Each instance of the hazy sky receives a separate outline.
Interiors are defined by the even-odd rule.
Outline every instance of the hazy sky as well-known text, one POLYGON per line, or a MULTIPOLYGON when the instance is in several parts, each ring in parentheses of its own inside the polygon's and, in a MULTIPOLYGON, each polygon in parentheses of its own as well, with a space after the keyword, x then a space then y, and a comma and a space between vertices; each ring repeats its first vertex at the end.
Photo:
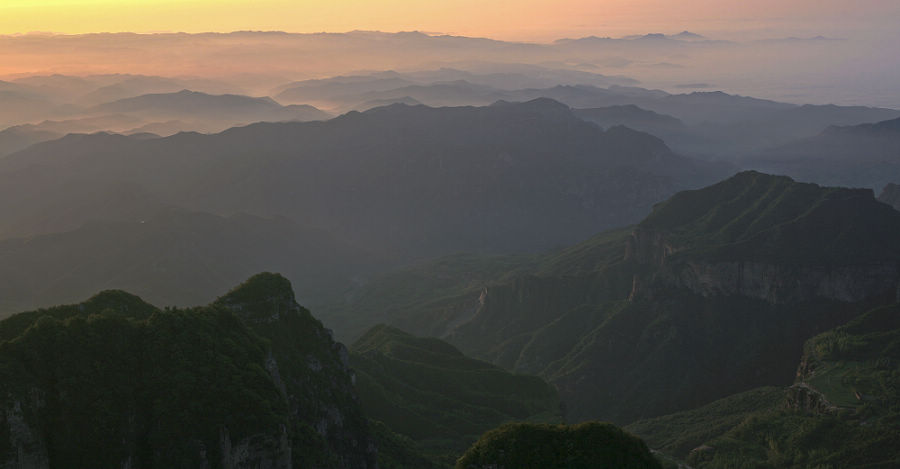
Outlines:
POLYGON ((0 35, 38 31, 62 33, 182 31, 186 32, 251 30, 280 30, 292 32, 340 32, 358 29, 391 31, 414 30, 506 39, 541 41, 565 36, 600 35, 617 36, 655 31, 671 33, 686 29, 708 34, 739 33, 754 36, 775 36, 787 34, 844 35, 896 28, 900 25, 900 1, 895 0, 461 0, 0 0, 0 35))

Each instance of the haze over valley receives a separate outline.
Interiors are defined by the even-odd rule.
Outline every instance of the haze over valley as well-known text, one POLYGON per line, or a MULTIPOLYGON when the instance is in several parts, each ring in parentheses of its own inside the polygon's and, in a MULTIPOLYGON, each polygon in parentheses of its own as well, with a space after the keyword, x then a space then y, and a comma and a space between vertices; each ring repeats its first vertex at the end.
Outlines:
POLYGON ((745 4, 707 1, 524 2, 512 11, 496 2, 435 5, 398 0, 380 6, 316 2, 136 2, 62 1, 0 5, 0 468, 292 468, 861 468, 900 467, 900 62, 895 52, 900 9, 875 0, 745 4))

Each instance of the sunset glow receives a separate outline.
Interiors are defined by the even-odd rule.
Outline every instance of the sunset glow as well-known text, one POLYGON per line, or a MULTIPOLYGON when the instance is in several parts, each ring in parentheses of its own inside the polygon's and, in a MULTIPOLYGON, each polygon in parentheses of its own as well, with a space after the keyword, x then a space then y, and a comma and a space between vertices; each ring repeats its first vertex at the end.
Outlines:
POLYGON ((456 0, 452 1, 384 0, 376 2, 365 0, 6 0, 0 3, 0 35, 40 31, 61 33, 182 31, 187 32, 250 30, 279 30, 293 32, 340 32, 359 29, 390 31, 412 30, 519 40, 545 40, 572 35, 617 35, 647 32, 653 30, 675 32, 685 29, 709 31, 738 30, 762 32, 775 29, 792 29, 803 19, 805 29, 817 28, 816 33, 829 34, 842 28, 853 28, 856 21, 879 19, 887 26, 900 15, 900 4, 892 1, 866 0, 851 3, 843 0, 799 0, 790 2, 763 0, 753 2, 706 0, 673 1, 667 0, 529 0, 507 1, 456 0))

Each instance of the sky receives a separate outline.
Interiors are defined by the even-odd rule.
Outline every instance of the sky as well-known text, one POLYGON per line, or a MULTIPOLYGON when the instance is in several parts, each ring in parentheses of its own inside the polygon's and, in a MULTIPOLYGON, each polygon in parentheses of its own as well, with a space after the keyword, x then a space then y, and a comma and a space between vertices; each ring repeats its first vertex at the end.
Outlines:
POLYGON ((843 36, 897 28, 900 23, 900 0, 517 0, 0 0, 0 34, 43 32, 74 34, 96 32, 226 32, 240 30, 276 30, 292 32, 343 32, 352 30, 419 31, 537 42, 566 37, 594 35, 607 36, 688 30, 725 37, 736 34, 762 37, 784 35, 820 35, 843 36))

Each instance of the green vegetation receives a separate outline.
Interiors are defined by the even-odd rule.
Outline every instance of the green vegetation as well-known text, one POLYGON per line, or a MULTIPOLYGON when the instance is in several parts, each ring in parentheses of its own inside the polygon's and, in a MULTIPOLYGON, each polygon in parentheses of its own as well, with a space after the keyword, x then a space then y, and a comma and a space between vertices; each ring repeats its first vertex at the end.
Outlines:
POLYGON ((608 467, 623 469, 654 469, 662 467, 641 440, 608 423, 589 422, 571 426, 559 425, 516 423, 504 425, 485 434, 459 459, 456 465, 456 469, 477 469, 503 467, 521 469, 590 469, 608 467))
POLYGON ((332 302, 322 310, 322 316, 335 327, 339 337, 355 340, 373 326, 380 323, 387 323, 428 336, 441 336, 444 332, 444 325, 454 321, 458 315, 467 312, 475 307, 474 303, 486 283, 510 277, 519 272, 527 272, 533 267, 539 256, 522 255, 518 256, 483 256, 472 254, 456 254, 410 265, 376 277, 361 287, 348 292, 342 292, 341 299, 332 302))
POLYGON ((898 278, 900 214, 875 200, 870 191, 822 187, 755 172, 742 172, 714 186, 680 193, 658 205, 647 219, 636 227, 602 233, 578 245, 548 254, 516 257, 454 256, 416 265, 375 279, 336 302, 346 320, 370 326, 379 321, 419 335, 441 337, 468 355, 516 372, 538 375, 556 386, 572 420, 602 419, 622 424, 693 408, 760 386, 787 386, 793 381, 806 339, 844 323, 894 296, 898 278))
POLYGON ((351 363, 357 374, 357 387, 363 408, 368 416, 390 430, 377 433, 380 438, 389 437, 386 442, 388 447, 397 447, 397 441, 414 441, 413 450, 419 450, 440 467, 450 467, 459 455, 484 432, 505 422, 518 421, 561 422, 559 402, 555 389, 537 377, 511 374, 494 365, 466 357, 450 344, 434 338, 419 338, 386 326, 375 326, 351 347, 351 363))
POLYGON ((420 444, 408 437, 396 434, 382 422, 372 420, 369 427, 378 447, 378 466, 383 469, 438 469, 443 466, 424 455, 425 451, 420 444))
POLYGON ((796 385, 788 389, 762 388, 735 395, 696 409, 634 423, 626 427, 647 441, 651 447, 699 468, 887 468, 900 466, 900 320, 900 304, 873 310, 844 325, 815 337, 806 342, 796 385))
POLYGON ((749 258, 757 262, 775 261, 780 262, 853 263, 900 259, 900 243, 896 243, 896 233, 900 231, 900 216, 887 205, 875 203, 871 190, 823 187, 813 184, 798 183, 785 176, 772 176, 747 170, 719 183, 699 190, 681 192, 659 205, 637 228, 666 234, 666 241, 680 252, 679 257, 701 257, 719 260, 741 260, 749 258), (871 225, 871 220, 881 220, 877 226, 871 225))
POLYGON ((713 402, 702 407, 651 419, 638 421, 625 427, 625 429, 639 436, 652 448, 665 454, 685 458, 691 450, 700 446, 705 442, 730 430, 738 425, 751 415, 762 410, 774 408, 784 400, 784 392, 783 388, 765 387, 736 394, 713 402))
POLYGON ((348 372, 339 355, 340 349, 311 315, 295 304, 289 282, 277 275, 260 273, 209 307, 160 310, 127 293, 112 291, 99 294, 84 303, 19 314, 0 323, 0 467, 27 458, 47 458, 50 467, 82 468, 131 466, 147 468, 229 467, 252 460, 266 465, 292 457, 294 467, 366 467, 368 441, 366 423, 355 400, 348 372), (326 419, 337 412, 339 424, 326 419))

